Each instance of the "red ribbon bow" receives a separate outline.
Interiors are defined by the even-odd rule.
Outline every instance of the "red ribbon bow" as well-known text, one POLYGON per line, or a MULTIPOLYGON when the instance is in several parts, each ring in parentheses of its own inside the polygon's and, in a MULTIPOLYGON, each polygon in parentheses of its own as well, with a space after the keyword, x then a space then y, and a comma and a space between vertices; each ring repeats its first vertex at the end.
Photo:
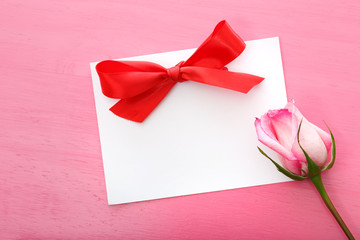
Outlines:
POLYGON ((167 69, 155 63, 140 61, 115 61, 109 60, 100 62, 95 66, 100 79, 103 94, 108 97, 121 99, 110 110, 115 114, 126 119, 138 122, 142 122, 162 100, 176 83, 189 80, 246 93, 253 87, 262 81, 265 78, 243 73, 228 72, 225 66, 241 54, 245 48, 245 43, 231 28, 226 21, 221 21, 215 28, 213 32, 188 60, 181 62, 175 66, 167 69))

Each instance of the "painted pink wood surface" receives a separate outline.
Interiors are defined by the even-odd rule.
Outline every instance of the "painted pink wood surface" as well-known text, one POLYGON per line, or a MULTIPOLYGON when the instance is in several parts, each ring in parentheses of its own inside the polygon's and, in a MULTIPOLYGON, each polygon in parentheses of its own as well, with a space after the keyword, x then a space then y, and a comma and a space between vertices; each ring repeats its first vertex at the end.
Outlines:
MULTIPOLYGON (((360 154, 358 138, 360 132, 359 109, 360 2, 356 0, 342 1, 276 1, 240 1, 236 0, 200 1, 93 0, 89 1, 41 0, 35 1, 1 0, 0 5, 0 68, 1 72, 0 103, 0 239, 267 239, 346 239, 309 182, 293 182, 137 203, 113 206, 107 206, 106 193, 90 72, 88 63, 94 61, 184 49, 196 47, 205 39, 219 20, 227 19, 233 28, 246 40, 276 36, 280 37, 288 97, 296 99, 298 106, 311 121, 323 127, 323 119, 331 126, 337 140, 338 156, 334 168, 323 175, 329 195, 355 236, 360 238, 360 154)), ((253 161, 268 161, 260 156, 253 161)))

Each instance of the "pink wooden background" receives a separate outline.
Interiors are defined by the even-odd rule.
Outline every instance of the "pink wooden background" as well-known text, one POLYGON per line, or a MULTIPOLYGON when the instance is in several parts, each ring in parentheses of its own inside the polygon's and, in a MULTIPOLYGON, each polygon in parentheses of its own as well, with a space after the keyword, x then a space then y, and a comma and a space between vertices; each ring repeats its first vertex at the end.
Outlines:
MULTIPOLYGON (((345 239, 343 234, 309 182, 293 182, 114 206, 107 206, 105 186, 89 64, 93 61, 147 54, 197 47, 208 35, 219 20, 227 19, 233 28, 246 40, 280 36, 288 97, 296 99, 298 106, 309 120, 323 127, 323 119, 331 126, 337 140, 338 156, 334 168, 323 175, 325 186, 334 203, 355 236, 360 237, 360 146, 358 141, 360 132, 359 92, 360 88, 360 2, 356 0, 342 1, 294 1, 184 0, 180 1, 112 0, 39 0, 35 1, 1 0, 0 5, 0 193, 0 239, 249 239, 345 239)), ((268 161, 259 155, 258 161, 268 161)))

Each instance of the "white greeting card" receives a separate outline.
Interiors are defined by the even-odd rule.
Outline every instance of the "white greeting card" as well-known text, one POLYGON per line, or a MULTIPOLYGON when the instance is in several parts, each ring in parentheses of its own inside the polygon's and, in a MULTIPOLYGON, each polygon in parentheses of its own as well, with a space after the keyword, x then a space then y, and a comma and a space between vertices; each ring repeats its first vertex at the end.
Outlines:
MULTIPOLYGON (((247 94, 189 81, 178 83, 148 117, 143 123, 137 123, 116 116, 108 109, 119 100, 108 98, 102 94, 99 79, 95 69, 96 63, 90 63, 94 90, 101 145, 109 204, 118 204, 223 190, 289 181, 286 177, 279 173, 270 161, 264 158, 258 151, 256 146, 261 145, 257 140, 254 124, 255 117, 264 114, 267 110, 285 107, 287 100, 280 49, 279 39, 276 37, 245 42, 247 47, 241 55, 227 66, 230 71, 247 73, 264 77, 264 81, 255 87, 247 94)), ((138 60, 154 62, 168 68, 190 57, 195 49, 183 50, 128 58, 120 60, 138 60)))

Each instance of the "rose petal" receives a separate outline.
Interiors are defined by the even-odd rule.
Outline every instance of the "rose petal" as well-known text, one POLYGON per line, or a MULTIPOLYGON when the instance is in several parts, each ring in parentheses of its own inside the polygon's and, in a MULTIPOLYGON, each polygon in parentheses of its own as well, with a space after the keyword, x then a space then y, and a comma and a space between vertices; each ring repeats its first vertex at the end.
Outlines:
MULTIPOLYGON (((326 163, 328 155, 325 145, 317 132, 313 126, 307 120, 303 120, 301 128, 299 137, 300 143, 304 149, 308 154, 313 161, 320 167, 321 167, 326 163)), ((306 158, 300 147, 297 142, 293 145, 292 152, 300 161, 306 162, 306 158)))
POLYGON ((292 113, 290 112, 286 109, 280 109, 282 110, 277 110, 275 114, 274 112, 276 111, 269 112, 267 115, 271 120, 272 125, 277 137, 277 139, 281 145, 285 147, 286 149, 291 150, 292 146, 292 144, 294 141, 294 137, 295 137, 292 130, 293 126, 292 117, 292 113))
POLYGON ((265 115, 261 116, 261 126, 265 133, 270 137, 276 141, 277 141, 277 138, 275 134, 276 134, 273 127, 272 122, 268 114, 263 114, 265 115))
POLYGON ((263 130, 262 124, 260 119, 256 118, 255 122, 255 126, 258 138, 260 142, 261 142, 268 147, 275 151, 282 156, 287 159, 295 160, 295 158, 291 151, 287 149, 283 146, 276 140, 275 140, 271 137, 270 137, 268 133, 263 130))
POLYGON ((328 133, 324 131, 315 125, 311 124, 315 129, 319 135, 325 145, 328 152, 331 150, 332 144, 331 135, 328 133))
POLYGON ((324 131, 318 127, 314 125, 313 126, 317 132, 324 143, 326 147, 328 155, 327 160, 325 165, 329 163, 332 159, 332 144, 331 135, 328 133, 324 131))
POLYGON ((297 175, 303 175, 301 171, 301 163, 297 160, 288 160, 284 158, 284 157, 279 154, 278 153, 278 158, 280 159, 282 166, 291 172, 297 175))
POLYGON ((297 120, 298 119, 300 122, 302 119, 306 119, 304 117, 295 105, 294 102, 295 101, 290 101, 290 103, 289 101, 285 107, 289 112, 293 113, 297 120))

